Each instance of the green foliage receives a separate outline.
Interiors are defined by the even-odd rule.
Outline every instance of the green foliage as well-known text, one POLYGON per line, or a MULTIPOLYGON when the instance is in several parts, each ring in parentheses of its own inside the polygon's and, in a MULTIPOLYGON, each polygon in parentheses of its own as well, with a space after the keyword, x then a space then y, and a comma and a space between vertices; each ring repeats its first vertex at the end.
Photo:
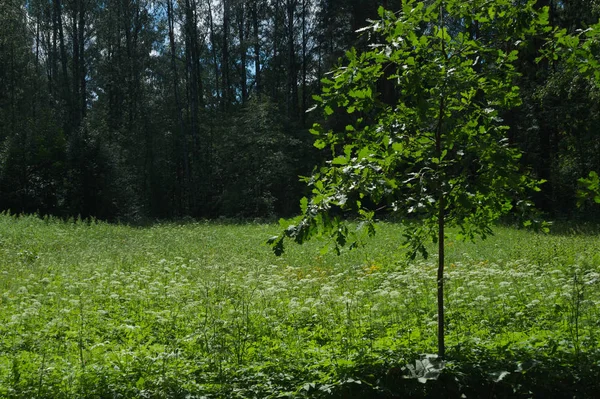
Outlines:
POLYGON ((347 244, 352 248, 360 245, 363 234, 374 235, 374 208, 387 208, 394 217, 403 222, 418 220, 406 226, 404 245, 411 260, 420 254, 427 259, 426 241, 438 243, 437 295, 438 303, 438 355, 443 358, 445 353, 444 334, 444 242, 446 226, 458 226, 463 239, 485 238, 492 233, 492 224, 516 205, 525 209, 532 204, 520 198, 528 190, 538 190, 539 182, 522 173, 518 165, 519 151, 510 146, 500 111, 520 105, 519 88, 513 84, 518 76, 515 65, 524 40, 544 30, 548 22, 548 10, 535 11, 533 0, 518 8, 510 1, 500 0, 482 3, 438 0, 428 4, 406 0, 398 14, 379 8, 379 19, 361 30, 376 36, 370 50, 359 54, 355 49, 347 52, 345 65, 334 70, 329 78, 323 80, 323 94, 314 98, 319 102, 325 118, 337 111, 357 116, 343 131, 327 130, 316 124, 310 132, 316 135, 315 147, 329 149, 333 158, 305 181, 313 187, 311 200, 304 199, 301 203, 302 214, 290 222, 282 221, 283 235, 268 240, 276 255, 282 255, 286 238, 301 244, 312 236, 328 235, 337 253, 347 244), (352 211, 362 219, 356 231, 350 231, 341 216, 331 216, 334 208, 352 211), (487 38, 492 31, 496 37, 492 42, 487 38))
POLYGON ((587 178, 580 178, 578 181, 580 185, 581 189, 578 193, 579 199, 578 205, 581 206, 586 199, 592 199, 595 203, 600 204, 600 179, 598 175, 595 171, 591 171, 587 178))
POLYGON ((518 75, 514 66, 526 38, 542 30, 547 22, 547 10, 535 12, 532 1, 516 9, 509 1, 480 2, 437 1, 427 5, 413 1, 403 1, 403 12, 397 14, 379 9, 380 18, 364 29, 372 38, 371 50, 359 54, 355 50, 347 51, 345 65, 336 69, 323 82, 323 93, 315 98, 326 117, 334 113, 348 113, 354 120, 342 131, 327 130, 317 123, 311 131, 316 137, 315 147, 332 151, 331 160, 305 181, 312 187, 312 197, 301 204, 302 215, 291 221, 282 221, 285 233, 270 240, 276 252, 281 254, 286 237, 300 243, 312 236, 328 236, 337 253, 347 243, 351 248, 359 245, 364 235, 373 233, 373 210, 383 208, 402 221, 420 220, 405 231, 405 242, 412 258, 419 252, 427 256, 425 242, 430 239, 437 242, 440 217, 449 225, 459 226, 463 238, 488 237, 493 222, 515 207, 526 208, 531 204, 521 198, 526 190, 536 190, 539 183, 523 174, 518 165, 520 154, 508 141, 500 111, 520 105, 519 88, 513 84, 518 75), (355 230, 348 229, 341 217, 331 215, 336 208, 354 211, 362 221, 355 230), (378 94, 380 86, 392 84, 394 90, 393 101, 378 94), (497 36, 492 43, 485 34, 473 34, 473 25, 480 31, 497 36))
POLYGON ((105 126, 99 123, 92 124, 89 120, 84 120, 80 129, 72 133, 69 138, 66 151, 67 177, 64 183, 66 208, 73 214, 77 214, 84 218, 95 217, 105 220, 113 220, 119 217, 129 220, 134 221, 137 208, 140 204, 135 202, 136 194, 133 190, 134 185, 133 178, 128 172, 128 168, 119 158, 119 147, 107 143, 105 126))
POLYGON ((0 398, 96 398, 100 397, 155 398, 315 398, 486 397, 492 392, 498 397, 593 397, 598 392, 600 296, 600 242, 597 230, 592 234, 541 235, 517 229, 498 228, 495 236, 478 243, 457 241, 447 242, 448 351, 450 359, 437 377, 422 383, 410 376, 430 377, 434 361, 427 363, 418 354, 435 351, 435 305, 432 294, 436 286, 434 261, 399 261, 395 240, 405 231, 401 225, 382 224, 368 251, 364 247, 341 255, 316 255, 318 243, 308 243, 309 248, 291 246, 283 257, 276 257, 260 246, 261 237, 277 230, 277 225, 240 225, 211 223, 167 224, 138 228, 81 220, 62 221, 51 218, 0 216, 0 398))
POLYGON ((65 137, 54 112, 48 105, 51 101, 48 95, 41 71, 37 70, 38 64, 32 49, 32 37, 29 30, 27 13, 20 1, 8 0, 0 3, 0 88, 0 167, 0 210, 11 209, 16 212, 38 212, 47 213, 56 212, 60 206, 61 199, 58 193, 62 187, 65 170, 65 137))
MULTIPOLYGON (((600 25, 598 21, 598 8, 585 6, 587 16, 575 18, 571 15, 581 13, 575 1, 568 7, 553 11, 552 19, 556 25, 538 42, 539 52, 535 63, 531 62, 529 73, 521 79, 522 85, 528 88, 527 98, 528 102, 523 122, 517 123, 524 133, 517 139, 525 154, 524 163, 532 165, 540 176, 550 181, 537 200, 543 209, 557 214, 576 216, 575 204, 581 204, 581 192, 578 180, 591 170, 597 170, 600 161, 597 130, 600 113, 597 105, 600 92, 600 25)), ((587 219, 594 216, 587 209, 585 213, 579 212, 587 219)))
MULTIPOLYGON (((591 25, 585 29, 579 29, 574 33, 570 33, 565 29, 554 28, 552 37, 547 43, 538 62, 542 60, 547 59, 554 61, 560 61, 566 70, 576 74, 589 82, 597 91, 600 87, 600 22, 591 25)), ((587 178, 583 177, 578 179, 579 189, 577 192, 577 205, 580 206, 584 203, 586 199, 592 199, 595 203, 600 203, 600 184, 598 175, 595 171, 591 171, 587 178)))
POLYGON ((600 85, 600 22, 583 29, 579 29, 574 33, 570 33, 564 28, 555 27, 552 33, 552 37, 548 41, 544 50, 542 56, 555 61, 559 60, 565 63, 568 67, 577 69, 581 73, 593 79, 597 85, 600 85))
POLYGON ((9 135, 4 141, 0 150, 0 208, 11 209, 17 212, 35 212, 48 213, 59 212, 63 198, 60 193, 64 183, 64 176, 66 168, 65 157, 65 138, 63 133, 53 122, 50 116, 45 123, 38 122, 36 127, 27 126, 22 130, 14 134, 9 135))
MULTIPOLYGON (((194 217, 291 215, 303 190, 294 179, 316 163, 305 130, 315 120, 320 122, 316 146, 327 148, 322 157, 329 159, 328 131, 336 132, 334 164, 338 169, 362 167, 350 161, 368 147, 345 150, 352 135, 372 137, 383 147, 382 138, 364 128, 376 129, 379 114, 390 124, 411 120, 406 127, 424 138, 437 130, 436 112, 441 115, 442 135, 452 136, 452 130, 471 113, 476 124, 465 130, 490 129, 490 118, 505 118, 491 123, 506 136, 525 153, 517 162, 548 182, 534 198, 540 209, 562 215, 575 213, 577 180, 600 165, 600 150, 596 127, 600 124, 598 73, 598 1, 580 0, 553 2, 548 12, 535 17, 531 5, 507 1, 431 2, 421 6, 414 2, 371 0, 310 0, 268 4, 259 1, 222 3, 167 1, 158 8, 151 1, 89 1, 3 0, 0 9, 0 209, 68 215, 90 214, 106 219, 152 217, 194 217), (95 133, 110 156, 78 158, 71 153, 83 128, 95 133), (352 60, 322 84, 320 79, 352 45, 352 60), (517 85, 525 107, 509 109, 519 101, 508 97, 505 105, 492 86, 503 92, 517 85), (455 104, 444 101, 450 116, 435 107, 436 97, 454 90, 455 104), (321 113, 304 113, 312 96, 324 88, 331 91, 317 96, 321 113), (495 110, 496 116, 479 117, 473 106, 495 110), (270 129, 275 135, 272 147, 263 145, 270 129), (71 176, 78 181, 87 172, 85 187, 69 182, 71 176), (534 61, 541 48, 549 54, 537 65, 534 61), (382 3, 392 8, 397 16, 377 10, 382 3), (463 82, 474 77, 490 77, 488 82, 463 82), (516 66, 521 76, 510 71, 506 63, 516 66), (255 160, 272 153, 262 165, 255 160), (82 173, 68 166, 75 160, 82 173), (367 20, 373 21, 369 27, 358 29, 367 20), (240 153, 239 169, 232 161, 240 153), (393 119, 397 107, 403 117, 393 119), (487 107, 485 99, 499 103, 487 107), (416 119, 405 108, 418 112, 416 119)), ((421 155, 427 162, 405 156, 385 156, 401 170, 407 162, 423 164, 411 174, 428 167, 441 170, 424 175, 429 182, 453 177, 440 172, 455 159, 454 149, 438 155, 425 150, 421 155)), ((392 202, 387 191, 376 205, 379 191, 356 206, 360 191, 344 200, 347 208, 377 209, 392 202)), ((412 194, 410 219, 426 217, 433 204, 412 194)), ((403 143, 394 131, 382 151, 413 152, 414 143, 403 143)), ((400 186, 409 178, 387 177, 400 186)), ((363 162, 376 166, 383 160, 365 158, 363 162)), ((439 202, 438 188, 426 194, 439 202)), ((394 196, 407 188, 391 187, 394 196)), ((361 240, 346 236, 347 245, 361 240)), ((424 227, 422 237, 430 239, 424 227)))
POLYGON ((213 213, 220 215, 229 215, 242 218, 257 217, 272 217, 277 214, 291 213, 285 205, 291 203, 291 198, 296 198, 300 195, 302 186, 297 182, 297 171, 302 169, 304 150, 308 146, 296 137, 301 130, 282 119, 275 104, 265 97, 258 99, 252 99, 240 110, 223 117, 221 138, 215 145, 214 161, 215 201, 213 213))

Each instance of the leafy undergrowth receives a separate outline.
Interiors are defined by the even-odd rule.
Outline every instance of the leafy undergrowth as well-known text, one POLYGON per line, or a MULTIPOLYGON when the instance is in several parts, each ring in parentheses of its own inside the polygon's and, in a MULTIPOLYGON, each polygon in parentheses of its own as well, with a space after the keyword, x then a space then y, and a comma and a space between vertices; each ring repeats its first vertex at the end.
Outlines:
POLYGON ((448 359, 444 365, 425 353, 435 352, 435 260, 406 262, 397 246, 401 227, 385 224, 367 247, 338 256, 319 253, 319 243, 289 249, 284 257, 276 259, 262 242, 278 229, 274 225, 197 223, 181 225, 165 224, 145 228, 1 215, 0 220, 0 398, 289 398, 504 397, 594 397, 600 388, 600 241, 597 234, 540 235, 507 228, 497 228, 497 235, 479 244, 461 243, 449 237, 447 277, 448 359))

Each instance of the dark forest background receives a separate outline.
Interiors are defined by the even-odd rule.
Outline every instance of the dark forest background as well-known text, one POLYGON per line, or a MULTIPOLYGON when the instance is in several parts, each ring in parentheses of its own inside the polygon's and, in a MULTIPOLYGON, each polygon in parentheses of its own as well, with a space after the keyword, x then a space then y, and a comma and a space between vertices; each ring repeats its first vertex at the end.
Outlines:
MULTIPOLYGON (((306 175, 325 158, 313 148, 309 127, 316 121, 344 128, 343 114, 324 122, 317 113, 306 113, 326 74, 352 46, 365 49, 369 40, 355 31, 377 15, 377 7, 400 8, 400 1, 349 0, 0 0, 0 210, 130 221, 148 218, 215 217, 252 218, 294 214, 305 189, 297 175, 306 175)), ((592 208, 576 208, 577 179, 600 169, 600 93, 588 78, 558 61, 535 63, 544 38, 533 39, 520 59, 522 106, 504 114, 512 144, 523 150, 522 166, 546 181, 535 201, 540 209, 555 218, 591 217, 592 208)), ((550 23, 573 33, 599 20, 600 4, 597 0, 540 1, 537 6, 550 6, 550 23)), ((383 83, 382 94, 395 88, 383 83)))

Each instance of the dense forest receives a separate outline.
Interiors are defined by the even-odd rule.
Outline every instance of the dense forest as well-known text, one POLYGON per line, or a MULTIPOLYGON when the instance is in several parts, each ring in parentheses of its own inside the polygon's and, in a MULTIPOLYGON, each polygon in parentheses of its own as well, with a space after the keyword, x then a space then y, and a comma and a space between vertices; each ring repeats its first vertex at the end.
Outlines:
MULTIPOLYGON (((400 9, 400 2, 361 0, 0 0, 0 210, 130 221, 143 218, 216 217, 264 217, 294 214, 305 189, 297 176, 306 175, 326 158, 313 148, 309 127, 316 122, 343 129, 345 114, 323 121, 319 115, 307 111, 321 90, 322 80, 331 68, 343 62, 344 53, 351 48, 368 49, 368 36, 359 30, 370 19, 378 19, 377 8, 400 9)), ((540 209, 555 217, 574 217, 598 208, 576 208, 578 179, 600 169, 600 105, 598 88, 584 68, 572 68, 559 58, 538 60, 547 38, 535 36, 519 54, 517 83, 524 104, 503 114, 511 144, 523 151, 521 168, 546 181, 535 201, 540 209)), ((600 4, 597 0, 539 0, 537 7, 549 7, 549 24, 574 34, 599 20, 600 4)), ((378 91, 383 101, 401 89, 383 80, 378 91)), ((491 32, 487 41, 497 40, 499 49, 507 44, 491 32)), ((469 34, 479 35, 475 26, 469 34)))

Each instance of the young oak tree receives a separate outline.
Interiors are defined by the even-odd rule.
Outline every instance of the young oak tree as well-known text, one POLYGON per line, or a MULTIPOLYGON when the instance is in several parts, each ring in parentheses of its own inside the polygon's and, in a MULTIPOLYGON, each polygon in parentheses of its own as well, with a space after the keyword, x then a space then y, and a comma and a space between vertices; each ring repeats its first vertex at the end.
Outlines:
POLYGON ((365 236, 374 234, 374 208, 385 206, 389 213, 407 223, 403 241, 412 259, 419 253, 427 257, 426 243, 431 240, 438 245, 437 297, 438 305, 438 356, 444 358, 444 251, 445 229, 450 226, 457 226, 463 239, 486 238, 496 220, 516 205, 526 208, 531 203, 517 200, 527 189, 537 190, 538 182, 522 173, 518 166, 520 153, 510 145, 500 112, 520 105, 519 90, 513 83, 518 74, 515 67, 520 47, 547 24, 547 10, 535 11, 534 1, 518 2, 511 0, 436 0, 427 3, 404 0, 398 14, 379 8, 380 18, 361 30, 369 34, 372 44, 369 51, 359 54, 354 50, 348 51, 344 66, 338 67, 323 82, 323 93, 314 97, 325 116, 346 113, 350 122, 343 131, 327 130, 317 124, 311 131, 316 137, 315 147, 331 150, 332 159, 305 180, 312 188, 312 196, 301 200, 302 214, 293 220, 281 221, 284 232, 268 241, 277 255, 283 254, 286 239, 301 243, 314 236, 328 237, 337 253, 345 244, 353 248, 362 243, 365 236), (360 223, 349 224, 333 209, 355 211, 361 219, 360 223), (381 88, 391 83, 393 91, 380 95, 381 88))

